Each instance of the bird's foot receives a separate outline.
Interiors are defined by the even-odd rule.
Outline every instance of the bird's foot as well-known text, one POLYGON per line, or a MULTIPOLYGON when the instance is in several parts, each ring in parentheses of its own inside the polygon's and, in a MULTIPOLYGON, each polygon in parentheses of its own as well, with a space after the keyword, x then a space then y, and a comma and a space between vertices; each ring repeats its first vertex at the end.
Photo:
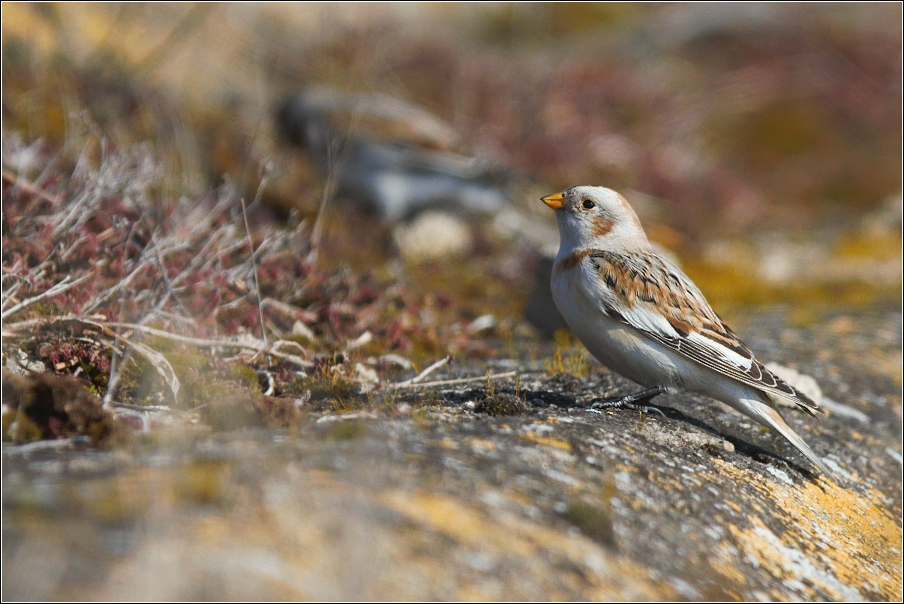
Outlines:
POLYGON ((592 410, 622 408, 627 408, 649 413, 657 413, 665 418, 665 414, 661 410, 655 407, 644 405, 656 396, 666 391, 664 387, 659 386, 621 397, 606 399, 593 403, 590 408, 592 410))

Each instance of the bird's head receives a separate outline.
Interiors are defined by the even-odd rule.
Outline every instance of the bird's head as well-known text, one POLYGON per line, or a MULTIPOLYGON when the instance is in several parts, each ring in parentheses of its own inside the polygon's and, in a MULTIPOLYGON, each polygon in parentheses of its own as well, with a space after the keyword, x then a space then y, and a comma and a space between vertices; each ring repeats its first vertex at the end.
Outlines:
POLYGON ((544 197, 542 201, 555 211, 560 234, 562 249, 581 249, 590 248, 610 250, 627 249, 648 245, 648 240, 637 216, 624 197, 610 189, 594 186, 574 186, 562 192, 544 197))

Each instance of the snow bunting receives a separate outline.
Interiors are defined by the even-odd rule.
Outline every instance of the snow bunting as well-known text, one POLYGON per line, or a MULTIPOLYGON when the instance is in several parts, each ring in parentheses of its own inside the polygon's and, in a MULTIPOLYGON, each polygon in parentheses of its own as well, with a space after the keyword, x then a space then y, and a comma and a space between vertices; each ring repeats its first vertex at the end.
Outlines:
POLYGON ((579 186, 542 198, 544 203, 555 211, 561 240, 551 279, 554 302, 575 335, 602 364, 648 389, 613 403, 630 404, 650 399, 660 393, 686 390, 715 398, 762 424, 779 432, 827 476, 833 476, 824 463, 783 419, 776 408, 792 408, 812 414, 823 412, 812 400, 771 373, 718 317, 697 287, 682 271, 657 253, 650 244, 635 212, 621 195, 604 187, 579 186))

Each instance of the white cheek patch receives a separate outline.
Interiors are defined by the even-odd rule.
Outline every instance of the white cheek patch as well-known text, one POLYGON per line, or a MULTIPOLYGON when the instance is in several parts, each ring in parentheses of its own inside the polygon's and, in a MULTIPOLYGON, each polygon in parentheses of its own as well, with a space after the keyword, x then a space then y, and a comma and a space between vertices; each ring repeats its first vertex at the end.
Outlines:
POLYGON ((751 370, 752 363, 752 359, 747 358, 728 348, 695 332, 688 335, 687 339, 708 349, 737 366, 745 371, 751 370))

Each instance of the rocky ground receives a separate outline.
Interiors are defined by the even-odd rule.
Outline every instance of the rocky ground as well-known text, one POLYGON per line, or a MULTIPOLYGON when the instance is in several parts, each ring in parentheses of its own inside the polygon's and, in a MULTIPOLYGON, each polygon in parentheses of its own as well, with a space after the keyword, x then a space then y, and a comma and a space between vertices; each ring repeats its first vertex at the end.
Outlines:
POLYGON ((682 4, 504 4, 462 8, 449 4, 7 4, 2 23, 2 296, 2 598, 14 600, 99 599, 595 599, 900 600, 902 595, 901 12, 900 5, 682 4), (594 410, 594 401, 636 389, 591 361, 560 322, 547 284, 558 240, 553 216, 538 198, 578 183, 604 185, 625 194, 653 243, 679 265, 760 358, 803 373, 828 416, 786 418, 838 477, 827 481, 788 443, 719 404, 688 395, 660 396, 649 410, 594 410))
POLYGON ((655 398, 656 412, 588 410, 593 399, 629 391, 633 386, 601 368, 566 359, 554 367, 544 355, 440 369, 431 380, 515 371, 518 377, 406 390, 346 414, 308 410, 298 428, 209 432, 174 424, 126 447, 96 449, 53 441, 3 448, 3 599, 113 599, 140 596, 151 599, 634 599, 897 600, 902 596, 901 313, 890 308, 827 315, 816 327, 792 327, 784 310, 749 314, 738 329, 760 355, 817 377, 830 415, 821 419, 792 415, 789 422, 837 474, 837 485, 816 474, 788 443, 714 402, 688 395, 655 398))

